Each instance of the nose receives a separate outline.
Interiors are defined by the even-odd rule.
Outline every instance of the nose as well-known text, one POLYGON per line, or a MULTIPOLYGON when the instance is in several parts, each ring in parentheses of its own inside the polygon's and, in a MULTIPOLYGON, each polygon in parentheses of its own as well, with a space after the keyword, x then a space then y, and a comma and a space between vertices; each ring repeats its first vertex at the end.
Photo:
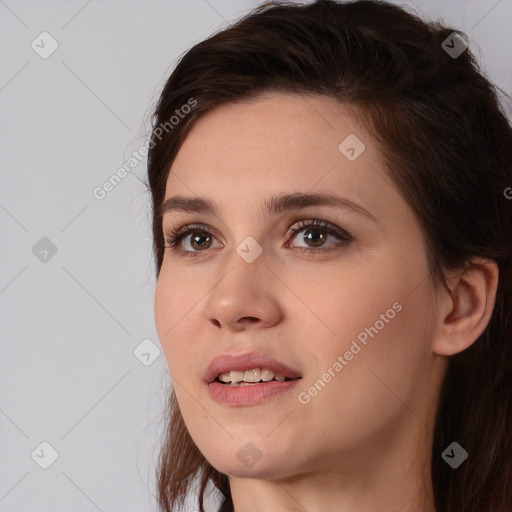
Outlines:
POLYGON ((247 263, 235 253, 235 257, 230 259, 231 265, 228 270, 212 289, 208 296, 205 306, 204 313, 207 320, 215 329, 225 329, 235 332, 247 329, 256 329, 270 327, 276 324, 281 320, 283 311, 278 298, 279 282, 267 266, 263 254, 251 263, 247 263))

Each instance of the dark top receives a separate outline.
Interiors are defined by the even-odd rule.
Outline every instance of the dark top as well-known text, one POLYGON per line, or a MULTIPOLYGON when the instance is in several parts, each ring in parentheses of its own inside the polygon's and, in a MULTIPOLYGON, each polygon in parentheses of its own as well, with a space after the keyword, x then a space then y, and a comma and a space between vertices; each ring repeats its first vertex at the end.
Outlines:
POLYGON ((231 500, 228 500, 224 499, 218 511, 219 512, 234 512, 234 508, 231 500))

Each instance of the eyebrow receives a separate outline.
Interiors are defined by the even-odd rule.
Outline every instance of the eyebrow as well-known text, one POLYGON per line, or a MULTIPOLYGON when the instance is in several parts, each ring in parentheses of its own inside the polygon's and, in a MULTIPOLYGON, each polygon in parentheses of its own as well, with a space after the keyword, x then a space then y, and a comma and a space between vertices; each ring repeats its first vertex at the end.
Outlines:
MULTIPOLYGON (((289 211, 302 209, 311 206, 328 206, 346 210, 364 215, 376 222, 378 220, 371 213, 359 204, 345 198, 330 194, 312 193, 294 193, 289 194, 274 196, 265 201, 264 207, 269 214, 277 214, 289 211)), ((209 214, 217 216, 219 212, 215 203, 209 200, 198 197, 187 197, 179 195, 166 199, 162 204, 160 210, 161 217, 168 213, 175 211, 190 213, 194 213, 209 214)))

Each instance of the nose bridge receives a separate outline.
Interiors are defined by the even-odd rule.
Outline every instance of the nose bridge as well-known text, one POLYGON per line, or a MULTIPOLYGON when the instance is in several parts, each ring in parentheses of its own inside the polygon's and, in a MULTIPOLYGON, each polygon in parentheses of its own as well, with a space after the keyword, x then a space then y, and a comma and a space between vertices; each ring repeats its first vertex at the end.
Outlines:
POLYGON ((255 253, 255 249, 251 242, 245 240, 236 246, 227 257, 222 278, 215 284, 208 298, 222 301, 221 307, 225 308, 230 304, 241 304, 260 294, 258 288, 263 286, 265 279, 263 275, 265 271, 265 259, 262 249, 256 257, 255 253))
POLYGON ((233 232, 232 245, 228 248, 222 250, 224 260, 223 268, 226 269, 224 273, 225 279, 230 274, 234 272, 238 275, 237 279, 240 279, 248 285, 251 283, 251 279, 256 277, 261 278, 261 273, 265 273, 267 262, 267 256, 264 252, 263 241, 261 238, 265 235, 262 233, 258 235, 258 240, 253 236, 247 234, 246 228, 243 233, 239 233, 233 232))

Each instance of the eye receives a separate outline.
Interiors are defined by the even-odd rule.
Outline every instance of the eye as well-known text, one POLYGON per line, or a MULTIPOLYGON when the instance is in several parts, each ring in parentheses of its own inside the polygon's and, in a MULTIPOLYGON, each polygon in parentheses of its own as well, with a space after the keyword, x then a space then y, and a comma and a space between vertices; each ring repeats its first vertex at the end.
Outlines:
MULTIPOLYGON (((307 253, 313 254, 337 249, 341 246, 345 246, 352 242, 354 239, 351 235, 336 226, 321 220, 316 219, 314 220, 301 220, 295 226, 290 229, 292 239, 298 238, 297 235, 304 230, 305 236, 301 239, 311 245, 301 246, 290 246, 289 241, 285 246, 295 248, 307 253), (339 241, 337 244, 331 244, 332 246, 323 247, 329 236, 333 237, 339 241)), ((190 257, 197 257, 201 253, 212 247, 212 241, 215 237, 207 226, 200 224, 193 224, 184 226, 178 229, 173 229, 168 233, 164 234, 164 247, 169 249, 176 253, 190 257)))
POLYGON ((210 248, 213 235, 207 227, 201 224, 191 224, 175 230, 173 228, 168 234, 164 234, 164 247, 179 253, 186 253, 186 255, 193 257, 197 256, 197 252, 204 252, 204 250, 210 248), (182 241, 186 241, 190 235, 192 235, 187 244, 190 248, 181 249, 182 241))
POLYGON ((309 253, 327 252, 349 244, 355 239, 343 230, 331 224, 321 220, 316 219, 314 220, 301 220, 290 230, 293 234, 293 238, 297 238, 297 233, 304 232, 302 240, 312 245, 301 246, 297 247, 304 252, 309 253), (323 247, 329 236, 336 238, 340 241, 333 246, 323 247), (310 247, 321 247, 318 249, 313 249, 310 247))

